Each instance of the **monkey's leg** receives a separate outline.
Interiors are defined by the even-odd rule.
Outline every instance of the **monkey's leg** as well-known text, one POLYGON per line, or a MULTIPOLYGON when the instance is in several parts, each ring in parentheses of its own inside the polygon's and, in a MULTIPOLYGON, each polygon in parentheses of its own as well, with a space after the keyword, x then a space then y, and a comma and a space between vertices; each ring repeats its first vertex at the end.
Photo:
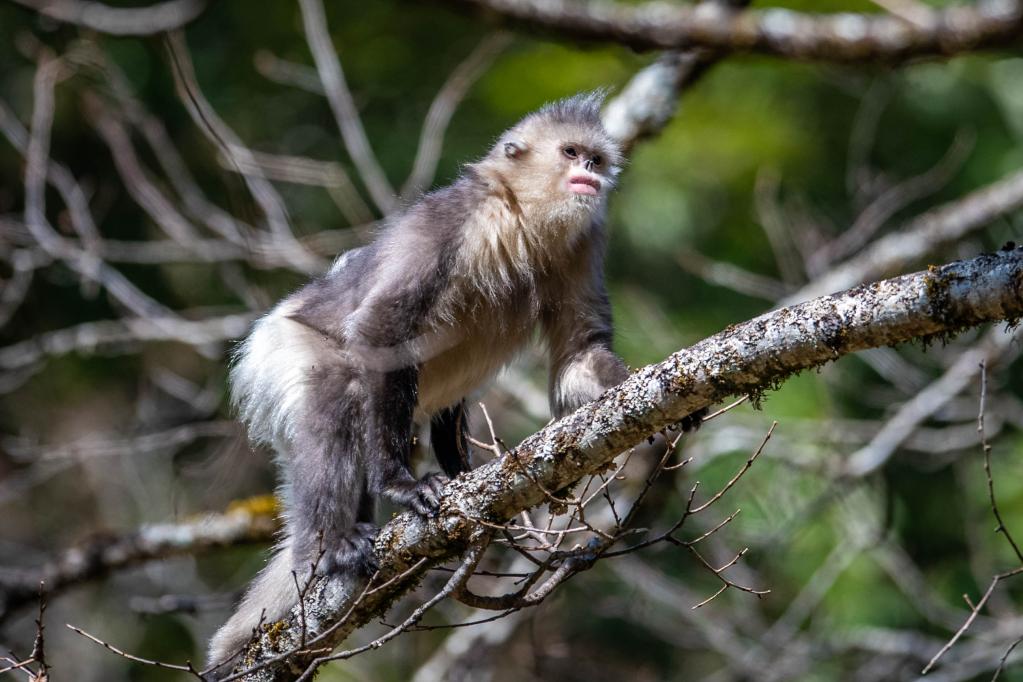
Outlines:
POLYGON ((449 478, 455 478, 459 473, 471 470, 470 455, 468 444, 468 420, 464 400, 453 406, 445 409, 432 417, 430 426, 432 446, 438 463, 449 478))
POLYGON ((418 396, 418 370, 415 366, 389 372, 375 374, 372 378, 366 425, 365 456, 368 488, 372 495, 381 495, 422 515, 430 515, 436 512, 447 477, 438 473, 430 473, 417 481, 412 471, 410 461, 413 430, 413 415, 418 396))
POLYGON ((291 466, 288 478, 287 517, 296 570, 308 570, 322 552, 322 558, 317 566, 317 571, 371 573, 375 570, 372 549, 377 529, 372 524, 372 505, 365 501, 366 477, 359 426, 361 419, 360 391, 350 390, 354 385, 351 376, 325 377, 313 386, 317 399, 296 429, 291 445, 291 466))

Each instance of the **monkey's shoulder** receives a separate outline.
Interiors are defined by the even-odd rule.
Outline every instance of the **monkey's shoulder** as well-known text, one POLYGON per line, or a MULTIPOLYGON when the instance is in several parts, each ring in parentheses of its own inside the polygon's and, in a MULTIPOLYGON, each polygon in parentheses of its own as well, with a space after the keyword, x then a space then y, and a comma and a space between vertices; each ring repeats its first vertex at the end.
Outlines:
POLYGON ((464 168, 462 173, 452 184, 432 191, 424 195, 406 211, 394 219, 392 224, 385 231, 392 230, 406 236, 410 233, 424 235, 431 235, 439 239, 457 240, 463 227, 471 218, 480 205, 493 195, 494 190, 491 182, 472 165, 464 168))

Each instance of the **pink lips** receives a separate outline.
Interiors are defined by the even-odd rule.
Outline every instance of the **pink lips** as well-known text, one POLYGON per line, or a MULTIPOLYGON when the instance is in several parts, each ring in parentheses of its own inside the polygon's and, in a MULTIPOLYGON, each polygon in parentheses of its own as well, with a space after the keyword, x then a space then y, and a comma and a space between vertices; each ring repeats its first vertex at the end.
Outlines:
POLYGON ((569 178, 569 189, 574 193, 588 195, 597 195, 600 188, 600 181, 592 176, 586 175, 574 175, 569 178))

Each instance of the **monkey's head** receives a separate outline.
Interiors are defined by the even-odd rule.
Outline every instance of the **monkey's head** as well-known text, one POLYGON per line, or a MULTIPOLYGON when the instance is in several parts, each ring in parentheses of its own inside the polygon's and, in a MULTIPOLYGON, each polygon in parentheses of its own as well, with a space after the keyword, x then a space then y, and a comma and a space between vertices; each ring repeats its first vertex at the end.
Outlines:
POLYGON ((605 131, 600 118, 600 109, 605 94, 599 91, 578 95, 549 104, 524 119, 502 136, 487 158, 497 164, 504 179, 525 211, 560 222, 569 221, 587 222, 597 211, 602 211, 607 195, 614 185, 622 162, 622 154, 619 144, 605 131))

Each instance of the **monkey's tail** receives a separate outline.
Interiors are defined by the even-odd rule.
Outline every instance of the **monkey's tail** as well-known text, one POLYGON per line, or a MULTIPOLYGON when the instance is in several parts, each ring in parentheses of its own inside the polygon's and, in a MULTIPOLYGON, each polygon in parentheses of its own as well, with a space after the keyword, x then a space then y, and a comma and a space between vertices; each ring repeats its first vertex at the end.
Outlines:
MULTIPOLYGON (((261 619, 263 623, 271 623, 284 617, 297 603, 296 589, 292 574, 293 560, 289 541, 285 539, 267 565, 254 579, 233 615, 216 633, 210 641, 208 662, 212 664, 221 663, 237 655, 250 640, 261 619)), ((217 676, 226 675, 234 665, 228 664, 217 670, 217 676)))

